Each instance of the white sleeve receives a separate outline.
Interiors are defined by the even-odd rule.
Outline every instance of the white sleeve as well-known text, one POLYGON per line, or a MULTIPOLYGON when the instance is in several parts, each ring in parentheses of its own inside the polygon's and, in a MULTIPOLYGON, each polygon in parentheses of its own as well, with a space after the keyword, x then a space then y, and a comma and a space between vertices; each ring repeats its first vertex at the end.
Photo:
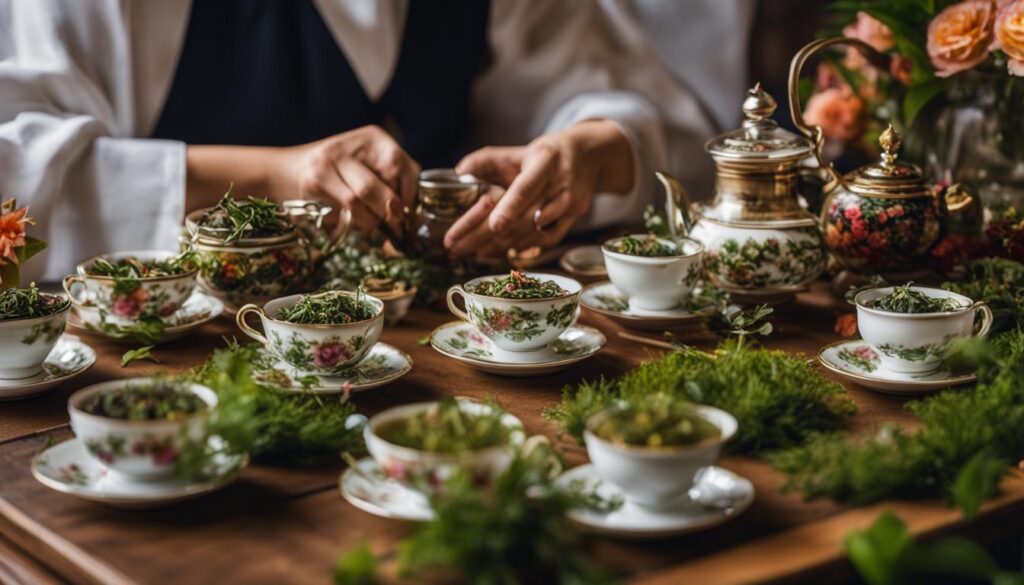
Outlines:
POLYGON ((474 88, 474 112, 481 140, 488 144, 522 144, 544 133, 560 130, 586 119, 606 119, 617 123, 633 147, 635 178, 633 190, 629 195, 596 194, 590 211, 576 229, 587 229, 625 222, 638 223, 645 205, 662 201, 653 171, 667 170, 696 192, 708 189, 711 163, 703 150, 703 143, 714 134, 713 122, 695 96, 681 87, 663 65, 623 2, 612 0, 599 3, 588 0, 536 0, 528 3, 511 0, 493 1, 490 33, 493 56, 492 66, 474 88))
POLYGON ((180 230, 185 194, 185 145, 180 142, 137 139, 128 31, 123 1, 83 2, 76 0, 0 0, 0 194, 28 207, 37 224, 30 233, 51 243, 48 250, 27 264, 23 280, 54 281, 73 271, 74 263, 89 256, 115 250, 173 248, 180 230))

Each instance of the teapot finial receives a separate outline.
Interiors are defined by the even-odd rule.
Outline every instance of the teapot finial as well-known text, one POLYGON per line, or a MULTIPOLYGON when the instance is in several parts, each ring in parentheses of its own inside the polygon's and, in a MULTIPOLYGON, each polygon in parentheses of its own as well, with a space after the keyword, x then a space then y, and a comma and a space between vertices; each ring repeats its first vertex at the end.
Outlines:
POLYGON ((762 88, 759 81, 752 89, 748 90, 746 98, 742 104, 742 109, 747 119, 757 121, 770 118, 777 107, 777 103, 775 99, 762 88))
POLYGON ((879 137, 879 143, 883 150, 882 159, 886 165, 891 165, 896 159, 902 143, 900 135, 896 131, 890 122, 887 128, 879 137))

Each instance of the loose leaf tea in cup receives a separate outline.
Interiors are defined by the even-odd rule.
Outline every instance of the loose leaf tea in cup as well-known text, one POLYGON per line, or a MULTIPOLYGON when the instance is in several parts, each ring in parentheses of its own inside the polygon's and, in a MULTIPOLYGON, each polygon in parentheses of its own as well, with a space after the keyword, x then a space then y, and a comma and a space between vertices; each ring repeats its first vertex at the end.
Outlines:
POLYGON ((553 280, 543 281, 526 275, 519 270, 512 270, 509 276, 480 282, 468 292, 493 297, 511 299, 526 299, 549 298, 562 296, 570 294, 553 280))
POLYGON ((369 319, 375 315, 374 306, 365 301, 363 291, 357 291, 356 296, 337 291, 326 292, 303 296, 298 302, 289 307, 283 307, 277 311, 276 318, 286 322, 302 324, 341 324, 352 323, 369 319))
POLYGON ((895 286, 892 292, 875 300, 871 306, 879 310, 898 313, 931 313, 950 312, 968 308, 955 298, 951 297, 934 297, 912 287, 914 283, 908 283, 903 286, 895 286))
POLYGON ((93 396, 80 407, 85 413, 111 418, 135 421, 164 420, 179 420, 208 408, 207 404, 197 395, 184 386, 166 381, 159 381, 148 384, 127 386, 93 396))
POLYGON ((679 247, 661 238, 655 236, 643 237, 634 237, 630 235, 626 235, 621 238, 605 244, 606 249, 617 253, 635 256, 652 257, 663 257, 676 256, 681 254, 679 247))
POLYGON ((470 412, 462 408, 457 399, 446 397, 434 405, 410 416, 387 422, 379 426, 374 432, 382 439, 396 445, 429 452, 451 454, 478 450, 501 445, 507 442, 510 432, 508 425, 502 420, 506 412, 494 405, 478 412, 470 412))

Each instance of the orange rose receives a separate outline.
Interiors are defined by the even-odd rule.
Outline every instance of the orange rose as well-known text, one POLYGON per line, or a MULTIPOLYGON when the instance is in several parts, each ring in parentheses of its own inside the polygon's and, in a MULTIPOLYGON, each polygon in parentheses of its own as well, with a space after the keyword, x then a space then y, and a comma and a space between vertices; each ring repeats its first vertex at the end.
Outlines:
POLYGON ((25 231, 26 225, 34 222, 26 217, 27 207, 16 209, 16 204, 12 198, 0 204, 0 266, 4 265, 8 260, 14 264, 19 264, 19 259, 16 253, 16 249, 26 245, 25 231))
MULTIPOLYGON (((893 33, 888 26, 864 12, 859 11, 855 22, 843 28, 843 36, 861 40, 880 52, 885 52, 893 48, 895 44, 893 33)), ((878 73, 868 63, 864 56, 858 49, 851 47, 847 50, 844 62, 846 67, 864 73, 872 82, 878 73)))
POLYGON ((859 136, 862 128, 864 105, 862 100, 848 87, 842 88, 830 88, 813 95, 808 102, 804 116, 806 123, 821 127, 826 137, 845 142, 851 142, 859 136))
POLYGON ((938 14, 929 24, 927 34, 927 51, 935 71, 936 77, 947 77, 976 66, 987 58, 993 41, 993 26, 996 14, 995 4, 990 0, 967 0, 948 7, 938 14))
POLYGON ((1024 76, 1024 1, 1016 0, 1001 6, 995 25, 995 35, 999 46, 1009 59, 1008 66, 1010 74, 1018 76, 1024 76))

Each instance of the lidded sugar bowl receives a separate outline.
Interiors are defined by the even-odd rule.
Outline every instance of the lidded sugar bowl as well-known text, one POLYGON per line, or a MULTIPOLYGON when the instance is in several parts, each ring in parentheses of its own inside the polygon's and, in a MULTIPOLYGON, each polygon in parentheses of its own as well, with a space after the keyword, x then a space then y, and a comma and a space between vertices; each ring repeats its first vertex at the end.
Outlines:
POLYGON ((741 128, 712 138, 704 147, 716 164, 716 193, 710 204, 690 204, 681 185, 672 177, 659 173, 658 177, 665 188, 670 229, 677 235, 686 235, 703 243, 706 249, 705 264, 710 279, 739 300, 756 301, 783 298, 806 288, 824 270, 826 255, 817 219, 800 205, 799 180, 801 162, 815 153, 812 141, 781 128, 770 118, 777 106, 776 100, 758 85, 749 91, 742 107, 746 119, 741 128))

